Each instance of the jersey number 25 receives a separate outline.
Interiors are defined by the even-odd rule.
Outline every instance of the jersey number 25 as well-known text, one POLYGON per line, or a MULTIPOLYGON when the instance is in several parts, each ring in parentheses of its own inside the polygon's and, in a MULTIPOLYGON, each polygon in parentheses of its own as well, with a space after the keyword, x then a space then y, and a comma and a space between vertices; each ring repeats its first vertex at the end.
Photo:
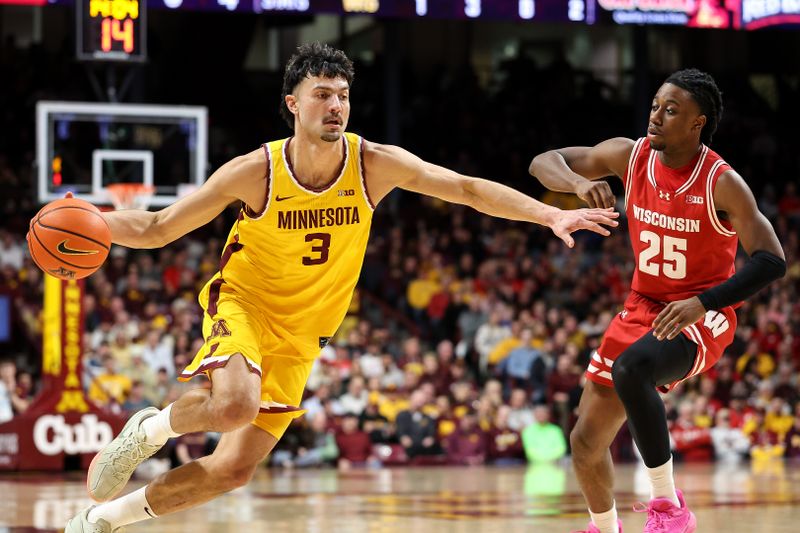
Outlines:
POLYGON ((682 252, 687 251, 687 240, 664 235, 662 247, 662 237, 651 231, 643 230, 640 234, 640 241, 649 245, 639 254, 638 267, 640 271, 653 276, 660 276, 661 271, 668 278, 677 280, 686 278, 686 257, 682 252), (660 261, 653 261, 656 257, 660 261))

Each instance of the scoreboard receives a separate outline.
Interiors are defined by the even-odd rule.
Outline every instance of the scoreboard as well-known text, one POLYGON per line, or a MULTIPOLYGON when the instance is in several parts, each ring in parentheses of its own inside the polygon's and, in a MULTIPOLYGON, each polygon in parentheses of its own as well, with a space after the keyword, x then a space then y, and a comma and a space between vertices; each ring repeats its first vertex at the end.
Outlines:
POLYGON ((588 3, 594 5, 595 0, 149 0, 150 7, 160 7, 170 9, 209 10, 285 14, 313 14, 318 13, 352 15, 373 15, 383 17, 457 19, 487 19, 564 21, 584 22, 588 3))
POLYGON ((75 0, 76 4, 77 46, 77 58, 87 60, 144 61, 146 57, 146 0, 75 0))
POLYGON ((75 4, 78 15, 78 56, 85 59, 141 60, 146 56, 144 42, 146 8, 177 11, 207 11, 249 13, 269 15, 311 15, 315 14, 368 15, 391 18, 423 19, 506 20, 522 22, 560 22, 584 24, 644 24, 751 30, 779 26, 790 28, 800 26, 800 0, 0 0, 0 3, 44 3, 62 5, 75 4))

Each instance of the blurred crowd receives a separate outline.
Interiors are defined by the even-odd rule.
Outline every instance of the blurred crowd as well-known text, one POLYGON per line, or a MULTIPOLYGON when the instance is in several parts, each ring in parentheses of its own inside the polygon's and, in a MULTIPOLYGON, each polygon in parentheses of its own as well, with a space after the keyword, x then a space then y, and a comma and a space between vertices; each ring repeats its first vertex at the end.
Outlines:
MULTIPOLYGON (((588 360, 627 293, 634 266, 624 224, 607 239, 582 233, 569 251, 544 228, 492 218, 432 199, 398 192, 389 196, 376 212, 371 239, 358 288, 345 322, 315 364, 302 406, 307 413, 293 423, 271 457, 271 464, 285 468, 325 465, 341 467, 410 464, 509 464, 555 460, 569 454, 568 442, 588 360)), ((800 455, 800 200, 796 188, 800 156, 787 145, 787 119, 741 80, 725 79, 726 113, 714 145, 752 184, 763 213, 771 220, 786 250, 789 273, 740 307, 736 339, 715 369, 665 395, 675 456, 684 461, 730 461, 800 455)), ((542 192, 525 172, 531 156, 554 145, 585 144, 632 131, 633 111, 611 88, 563 63, 540 69, 523 59, 500 65, 487 89, 469 69, 443 70, 436 79, 404 80, 411 98, 401 123, 405 146, 427 158, 466 173, 505 181, 558 206, 578 207, 575 197, 542 192), (531 76, 551 78, 552 84, 530 84, 531 76), (533 100, 554 102, 546 108, 528 106, 533 100), (591 108, 592 120, 578 119, 591 108)), ((138 251, 114 247, 105 266, 87 280, 85 297, 84 380, 88 398, 101 408, 121 412, 168 404, 189 388, 208 384, 174 380, 203 343, 197 292, 218 267, 221 248, 236 209, 229 209, 213 223, 160 250, 138 251)), ((30 261, 24 239, 28 221, 35 211, 32 174, 33 147, 31 87, 43 84, 21 59, 4 54, 0 74, 18 84, 0 87, 4 124, 17 124, 19 135, 2 137, 0 144, 0 183, 8 193, 0 202, 0 294, 11 297, 14 333, 0 365, 0 423, 25 410, 37 392, 41 342, 42 274, 30 261)), ((173 462, 186 462, 213 449, 215 435, 182 436, 171 451, 173 462)), ((211 157, 217 167, 240 146, 211 137, 211 157)), ((611 450, 618 460, 637 456, 625 427, 611 450)), ((357 82, 371 88, 381 69, 364 65, 357 82)), ((364 89, 355 105, 374 110, 381 96, 364 89)), ((35 50, 17 53, 36 64, 35 50)), ((353 129, 359 132, 359 114, 354 112, 353 129)), ((777 82, 780 91, 793 90, 777 82)))

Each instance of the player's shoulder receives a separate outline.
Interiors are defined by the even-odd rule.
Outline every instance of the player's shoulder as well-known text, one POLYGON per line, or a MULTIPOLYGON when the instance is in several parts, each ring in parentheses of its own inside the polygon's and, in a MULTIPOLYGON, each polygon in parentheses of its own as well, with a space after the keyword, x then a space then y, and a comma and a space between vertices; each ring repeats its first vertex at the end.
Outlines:
POLYGON ((379 143, 362 139, 362 156, 364 164, 367 169, 380 169, 396 160, 403 149, 397 146, 379 143))
POLYGON ((259 148, 233 158, 227 162, 205 182, 210 186, 236 194, 238 198, 252 184, 265 178, 268 174, 267 157, 262 146, 259 148))

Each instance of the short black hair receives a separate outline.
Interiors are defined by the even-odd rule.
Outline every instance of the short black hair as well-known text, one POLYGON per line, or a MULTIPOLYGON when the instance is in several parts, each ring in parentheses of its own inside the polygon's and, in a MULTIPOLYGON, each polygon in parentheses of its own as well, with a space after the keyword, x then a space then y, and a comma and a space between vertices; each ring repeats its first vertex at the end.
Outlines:
POLYGON ((316 42, 302 44, 298 47, 296 52, 288 61, 285 70, 281 97, 280 110, 281 114, 291 129, 294 129, 294 116, 288 108, 285 102, 285 97, 293 92, 296 87, 308 76, 320 76, 328 78, 344 78, 351 87, 355 76, 353 64, 343 51, 334 48, 328 45, 316 42))
POLYGON ((701 113, 705 115, 707 119, 706 123, 702 130, 700 139, 704 144, 709 145, 722 117, 723 111, 722 95, 715 81, 711 75, 694 68, 690 68, 675 72, 669 76, 665 82, 681 88, 690 93, 701 109, 701 113))

